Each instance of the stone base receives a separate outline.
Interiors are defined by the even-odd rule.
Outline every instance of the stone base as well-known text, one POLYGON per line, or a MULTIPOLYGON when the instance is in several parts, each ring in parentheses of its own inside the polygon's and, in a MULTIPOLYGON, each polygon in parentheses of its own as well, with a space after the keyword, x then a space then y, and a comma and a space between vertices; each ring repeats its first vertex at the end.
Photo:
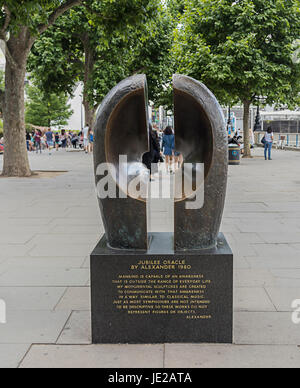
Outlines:
POLYGON ((92 340, 94 344, 114 344, 195 343, 232 343, 233 335, 233 255, 223 235, 220 234, 217 248, 203 251, 191 251, 175 253, 172 250, 172 236, 168 234, 152 234, 151 239, 150 250, 146 252, 117 251, 107 247, 104 236, 91 255, 92 328, 92 340))

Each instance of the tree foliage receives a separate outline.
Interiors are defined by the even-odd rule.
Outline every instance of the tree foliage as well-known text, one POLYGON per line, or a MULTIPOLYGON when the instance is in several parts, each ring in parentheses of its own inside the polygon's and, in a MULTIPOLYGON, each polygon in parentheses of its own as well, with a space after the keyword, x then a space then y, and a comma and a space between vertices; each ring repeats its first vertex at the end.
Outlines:
POLYGON ((185 5, 185 11, 182 16, 180 25, 176 32, 175 42, 173 52, 178 62, 178 71, 194 77, 204 82, 217 96, 223 104, 232 104, 240 100, 244 105, 245 154, 249 154, 249 108, 251 103, 255 103, 257 96, 264 96, 266 104, 285 103, 291 107, 297 104, 300 90, 300 64, 292 59, 295 48, 295 44, 300 32, 300 12, 298 0, 241 0, 233 2, 232 0, 188 0, 185 5))
POLYGON ((292 62, 292 55, 295 49, 294 44, 300 33, 300 19, 299 2, 294 0, 242 0, 234 2, 230 0, 188 0, 186 4, 186 11, 181 19, 182 27, 177 32, 174 53, 177 57, 179 70, 202 80, 216 93, 223 103, 248 100, 253 101, 256 96, 265 96, 268 104, 280 101, 295 103, 299 89, 300 71, 299 64, 292 62))
POLYGON ((159 100, 161 96, 161 85, 164 79, 168 78, 170 70, 169 61, 169 52, 172 42, 172 26, 170 16, 157 0, 127 0, 119 1, 114 0, 100 6, 98 2, 92 2, 89 8, 77 7, 63 17, 36 42, 30 57, 30 70, 41 83, 46 90, 55 90, 72 92, 79 81, 83 81, 85 85, 85 95, 91 107, 97 106, 112 87, 124 78, 135 73, 144 72, 148 77, 150 96, 151 100, 159 100))
POLYGON ((68 102, 69 99, 67 95, 63 93, 52 93, 48 94, 42 91, 36 86, 32 85, 27 88, 28 99, 26 105, 26 123, 38 126, 47 127, 59 127, 67 125, 69 119, 73 113, 71 106, 68 102))
POLYGON ((0 0, 0 38, 2 41, 1 47, 3 50, 6 60, 5 86, 3 110, 4 116, 4 138, 5 146, 3 168, 2 175, 9 176, 30 176, 31 172, 26 148, 25 135, 25 122, 24 85, 28 56, 36 39, 55 23, 59 17, 76 5, 84 4, 86 0, 4 0, 0 0))

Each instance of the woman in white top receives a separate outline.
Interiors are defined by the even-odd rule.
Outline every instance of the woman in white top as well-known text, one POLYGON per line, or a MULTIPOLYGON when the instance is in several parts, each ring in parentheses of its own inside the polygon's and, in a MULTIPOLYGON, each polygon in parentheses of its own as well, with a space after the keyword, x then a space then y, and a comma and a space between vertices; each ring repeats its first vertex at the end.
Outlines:
POLYGON ((270 128, 269 126, 265 135, 265 151, 264 149, 265 160, 271 160, 271 153, 274 137, 271 126, 270 128))

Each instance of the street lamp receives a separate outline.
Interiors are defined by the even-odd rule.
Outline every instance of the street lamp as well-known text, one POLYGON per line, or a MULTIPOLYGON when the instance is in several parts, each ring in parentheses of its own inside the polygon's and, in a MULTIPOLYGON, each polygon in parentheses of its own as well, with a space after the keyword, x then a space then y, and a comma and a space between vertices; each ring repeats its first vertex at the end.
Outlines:
POLYGON ((227 126, 227 130, 228 134, 230 134, 232 126, 231 115, 231 108, 229 105, 228 110, 228 117, 227 126))
POLYGON ((254 133, 256 131, 261 131, 262 129, 262 120, 260 114, 260 106, 261 104, 265 104, 266 100, 266 97, 264 97, 256 96, 255 98, 257 101, 257 110, 254 127, 253 129, 254 133))
POLYGON ((262 126, 261 123, 260 108, 259 103, 257 107, 257 112, 255 120, 254 129, 253 128, 254 133, 256 131, 261 131, 262 126))

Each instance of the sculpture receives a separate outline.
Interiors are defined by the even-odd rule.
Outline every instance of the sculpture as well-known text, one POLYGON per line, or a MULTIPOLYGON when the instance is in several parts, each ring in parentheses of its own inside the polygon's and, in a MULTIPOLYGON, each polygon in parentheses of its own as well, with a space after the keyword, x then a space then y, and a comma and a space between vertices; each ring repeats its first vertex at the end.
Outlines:
POLYGON ((145 75, 136 75, 123 81, 109 93, 98 110, 95 132, 94 164, 99 203, 105 229, 105 233, 91 254, 92 343, 233 343, 233 254, 223 234, 219 233, 226 192, 228 157, 225 123, 221 109, 215 97, 202 83, 182 75, 174 75, 175 149, 184 159, 183 169, 178 169, 174 176, 174 211, 175 217, 174 236, 167 233, 147 234, 147 197, 143 195, 149 186, 149 172, 142 162, 149 151, 149 132, 147 84, 145 75), (106 185, 111 195, 98 195, 105 192, 106 185))
MULTIPOLYGON (((201 83, 189 77, 181 75, 173 75, 176 149, 182 153, 185 163, 203 163, 205 168, 204 175, 204 192, 205 198, 203 208, 188 210, 186 203, 190 199, 184 196, 175 201, 175 219, 174 246, 176 251, 187 250, 206 249, 214 247, 217 241, 224 205, 226 191, 228 159, 227 140, 224 117, 220 106, 213 94, 201 83)), ((98 111, 95 132, 94 160, 95 164, 96 185, 100 178, 96 173, 100 163, 109 163, 116 167, 117 175, 110 178, 116 180, 117 186, 117 198, 98 198, 109 246, 116 249, 143 250, 148 250, 147 221, 146 200, 141 198, 133 198, 129 196, 124 200, 121 193, 128 195, 127 188, 120 182, 124 180, 122 174, 128 174, 129 167, 141 164, 142 156, 148 149, 148 112, 147 83, 145 75, 136 75, 121 82, 107 95, 98 111), (119 155, 126 155, 128 160, 127 169, 120 168, 119 155)), ((139 170, 130 175, 131 181, 141 172, 139 170)))

